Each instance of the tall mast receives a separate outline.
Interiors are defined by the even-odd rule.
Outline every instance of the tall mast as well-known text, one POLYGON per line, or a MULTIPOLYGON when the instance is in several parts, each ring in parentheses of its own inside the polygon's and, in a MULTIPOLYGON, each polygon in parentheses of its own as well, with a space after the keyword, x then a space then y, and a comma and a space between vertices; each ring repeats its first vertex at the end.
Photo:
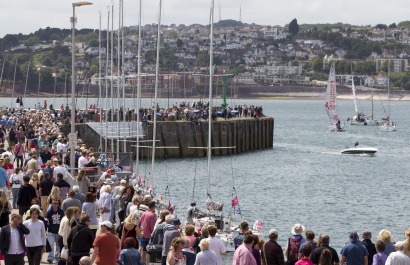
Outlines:
POLYGON ((16 77, 17 63, 18 62, 16 58, 16 60, 14 74, 13 85, 12 90, 11 103, 10 107, 12 108, 14 94, 15 84, 16 77))
MULTIPOLYGON (((26 97, 26 93, 27 87, 28 79, 30 64, 30 58, 29 60, 28 66, 27 68, 26 79, 24 93, 24 98, 26 97)), ((1 87, 1 83, 0 85, 1 87)), ((4 68, 4 65, 3 66, 4 68)))
POLYGON ((155 177, 154 170, 156 147, 156 143, 157 115, 156 108, 157 110, 157 97, 159 82, 159 68, 160 48, 161 26, 161 18, 162 0, 160 0, 159 3, 158 27, 157 40, 157 44, 156 65, 156 70, 155 87, 153 109, 154 122, 153 127, 153 134, 152 155, 152 171, 151 169, 152 178, 153 184, 152 182, 153 190, 155 187, 155 177))
POLYGON ((141 22, 142 4, 142 0, 140 0, 139 3, 139 15, 138 36, 138 48, 137 69, 137 102, 136 106, 137 110, 137 126, 136 155, 136 176, 139 176, 139 150, 140 150, 139 146, 140 132, 139 128, 140 120, 140 114, 139 109, 140 111, 141 90, 141 37, 141 22))
POLYGON ((208 159, 208 185, 207 190, 208 196, 210 193, 210 188, 211 168, 211 161, 212 145, 211 140, 212 142, 212 130, 211 126, 212 122, 212 92, 213 70, 213 32, 214 10, 214 0, 211 1, 210 34, 210 58, 209 79, 209 109, 208 130, 208 151, 207 155, 208 159))
MULTIPOLYGON (((101 56, 102 52, 101 42, 102 36, 101 27, 102 29, 102 15, 100 10, 99 15, 99 63, 98 82, 99 90, 98 103, 98 107, 100 116, 99 120, 101 131, 102 131, 102 84, 101 70, 102 66, 101 56)), ((102 133, 100 133, 99 138, 99 152, 102 152, 102 133)))

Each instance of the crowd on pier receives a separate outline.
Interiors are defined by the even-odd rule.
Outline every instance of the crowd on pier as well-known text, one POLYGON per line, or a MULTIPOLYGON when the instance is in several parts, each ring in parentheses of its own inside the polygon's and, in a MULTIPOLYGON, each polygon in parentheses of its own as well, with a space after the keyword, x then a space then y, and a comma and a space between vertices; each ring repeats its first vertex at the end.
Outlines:
MULTIPOLYGON (((217 226, 205 224, 199 231, 194 220, 196 206, 194 202, 187 209, 184 220, 179 219, 171 205, 166 205, 139 176, 121 178, 117 167, 113 164, 99 174, 93 183, 89 176, 98 174, 99 160, 94 151, 79 139, 76 146, 69 147, 67 136, 64 132, 64 122, 56 120, 53 111, 42 109, 34 111, 3 111, 0 128, 0 260, 4 260, 5 265, 24 264, 25 257, 31 265, 38 265, 44 258, 49 264, 56 263, 63 265, 91 264, 106 265, 139 265, 157 262, 166 265, 222 265, 227 249, 218 235, 217 226), (75 148, 77 173, 72 177, 67 168, 70 163, 68 153, 70 148, 75 148)), ((240 225, 240 232, 233 239, 236 249, 233 256, 232 265, 353 265, 410 265, 410 227, 406 230, 402 241, 393 243, 391 233, 386 229, 379 231, 376 242, 372 242, 372 233, 366 230, 360 235, 353 230, 345 240, 350 240, 339 253, 331 247, 329 234, 317 235, 300 224, 295 224, 291 229, 292 235, 283 248, 277 242, 279 231, 270 228, 267 241, 251 231, 247 223, 243 221, 240 225)))

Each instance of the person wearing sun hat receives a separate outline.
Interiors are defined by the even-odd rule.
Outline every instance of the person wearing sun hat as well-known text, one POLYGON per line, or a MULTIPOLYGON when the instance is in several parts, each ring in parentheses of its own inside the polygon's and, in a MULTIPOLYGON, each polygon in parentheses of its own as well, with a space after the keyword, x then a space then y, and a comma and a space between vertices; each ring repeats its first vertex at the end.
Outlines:
POLYGON ((100 223, 100 229, 101 233, 98 235, 96 237, 93 244, 94 250, 92 257, 92 265, 94 262, 98 265, 111 264, 117 264, 117 257, 119 256, 121 248, 120 247, 120 239, 112 233, 113 228, 113 224, 109 221, 104 221, 100 223))
POLYGON ((346 262, 347 265, 367 265, 368 263, 368 251, 366 247, 359 241, 359 237, 356 231, 352 231, 349 235, 350 243, 347 244, 342 248, 341 253, 342 257, 341 258, 340 264, 344 264, 346 262))
POLYGON ((303 238, 302 234, 305 230, 304 226, 298 223, 294 224, 291 230, 291 232, 293 236, 288 239, 287 248, 286 246, 285 255, 287 257, 288 265, 293 265, 298 261, 298 257, 300 246, 306 242, 305 238, 303 238))

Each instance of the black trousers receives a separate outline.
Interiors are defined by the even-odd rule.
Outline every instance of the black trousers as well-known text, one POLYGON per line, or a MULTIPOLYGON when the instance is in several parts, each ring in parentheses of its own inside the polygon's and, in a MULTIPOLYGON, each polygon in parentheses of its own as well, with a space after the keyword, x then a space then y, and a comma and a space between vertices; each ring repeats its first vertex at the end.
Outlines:
POLYGON ((5 265, 24 265, 24 254, 19 254, 11 255, 8 254, 4 255, 4 261, 5 265))
POLYGON ((43 252, 42 251, 43 246, 37 246, 33 247, 27 247, 27 256, 29 263, 29 265, 40 265, 41 260, 43 252))

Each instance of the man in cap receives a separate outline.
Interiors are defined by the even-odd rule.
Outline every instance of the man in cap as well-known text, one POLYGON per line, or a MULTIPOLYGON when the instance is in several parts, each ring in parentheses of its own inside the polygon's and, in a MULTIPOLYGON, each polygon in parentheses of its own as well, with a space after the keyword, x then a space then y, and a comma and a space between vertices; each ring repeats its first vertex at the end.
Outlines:
POLYGON ((275 229, 270 229, 268 236, 269 237, 269 241, 265 243, 261 251, 262 262, 263 264, 282 265, 284 264, 284 257, 282 247, 276 242, 278 237, 278 231, 275 229))
POLYGON ((312 254, 311 257, 311 259, 314 264, 318 264, 320 259, 321 254, 324 249, 328 249, 331 251, 332 255, 332 265, 339 265, 339 258, 336 250, 333 248, 329 246, 330 240, 329 235, 325 234, 322 234, 321 242, 321 246, 317 248, 316 249, 312 254))
POLYGON ((171 244, 172 240, 177 237, 180 237, 181 235, 180 231, 179 231, 181 223, 179 219, 174 217, 171 213, 165 217, 165 221, 166 223, 164 227, 164 236, 163 240, 162 257, 162 265, 166 265, 167 255, 169 251, 171 244))
POLYGON ((298 257, 300 246, 306 242, 306 241, 301 234, 305 231, 305 227, 300 224, 296 224, 292 227, 291 232, 293 235, 292 237, 288 239, 288 243, 285 251, 285 255, 289 264, 289 265, 293 265, 298 261, 298 257))
POLYGON ((105 221, 100 223, 100 227, 101 233, 97 235, 94 241, 94 250, 91 261, 91 264, 96 263, 97 265, 101 265, 110 264, 110 265, 117 264, 117 258, 119 255, 121 249, 120 246, 120 242, 119 238, 114 235, 111 231, 113 227, 112 223, 109 221, 105 221))
POLYGON ((362 243, 366 248, 367 249, 369 254, 368 257, 368 265, 372 265, 373 263, 373 256, 377 253, 376 250, 375 244, 371 241, 372 233, 369 231, 364 231, 362 235, 363 240, 362 243))
POLYGON ((365 246, 362 245, 359 241, 359 237, 356 231, 352 231, 349 235, 350 243, 349 243, 342 248, 341 253, 342 257, 341 260, 341 264, 344 264, 346 262, 347 265, 368 265, 368 256, 369 254, 365 246))

